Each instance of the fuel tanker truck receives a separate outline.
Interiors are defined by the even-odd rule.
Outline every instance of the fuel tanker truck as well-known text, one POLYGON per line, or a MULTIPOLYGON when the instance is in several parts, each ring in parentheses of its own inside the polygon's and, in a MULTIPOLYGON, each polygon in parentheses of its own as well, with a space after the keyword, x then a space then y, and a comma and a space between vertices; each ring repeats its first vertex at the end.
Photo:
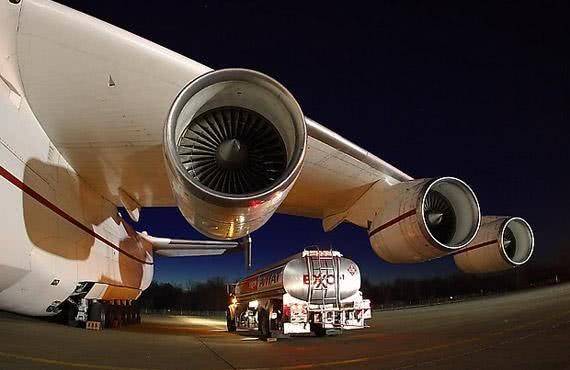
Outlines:
POLYGON ((342 256, 341 252, 329 250, 304 250, 304 251, 254 273, 234 284, 228 286, 231 302, 226 312, 228 331, 245 330, 249 331, 257 330, 260 336, 264 338, 313 333, 318 336, 337 334, 344 330, 366 328, 365 320, 371 318, 370 300, 363 298, 360 290, 361 282, 359 267, 351 260, 342 256))

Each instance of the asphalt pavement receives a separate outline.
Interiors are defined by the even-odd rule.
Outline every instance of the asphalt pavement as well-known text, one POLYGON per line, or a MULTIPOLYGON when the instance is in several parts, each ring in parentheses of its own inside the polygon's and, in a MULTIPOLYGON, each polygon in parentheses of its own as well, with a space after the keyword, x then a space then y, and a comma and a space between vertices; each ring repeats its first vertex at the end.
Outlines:
POLYGON ((0 312, 0 369, 105 369, 109 370, 142 369, 297 369, 324 368, 365 369, 570 369, 570 283, 501 296, 443 305, 390 311, 374 312, 369 328, 348 332, 332 337, 298 337, 266 342, 246 333, 232 334, 225 332, 225 319, 181 316, 143 316, 143 324, 99 332, 68 327, 38 319, 0 312))

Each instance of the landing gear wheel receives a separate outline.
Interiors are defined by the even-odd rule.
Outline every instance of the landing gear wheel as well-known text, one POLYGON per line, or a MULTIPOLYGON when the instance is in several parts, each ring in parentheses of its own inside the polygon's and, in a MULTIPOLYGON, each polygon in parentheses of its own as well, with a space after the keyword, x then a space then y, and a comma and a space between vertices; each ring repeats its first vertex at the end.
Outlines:
POLYGON ((141 318, 140 309, 137 305, 135 308, 135 322, 136 324, 140 324, 141 322, 141 318))
POLYGON ((226 312, 226 320, 227 328, 228 332, 235 332, 236 330, 236 325, 235 320, 231 318, 231 313, 229 309, 227 309, 226 312))
POLYGON ((110 309, 111 317, 111 327, 114 328, 120 328, 122 323, 121 316, 120 307, 117 305, 111 305, 110 309))
POLYGON ((262 339, 266 339, 271 337, 271 334, 269 324, 269 316, 268 312, 264 309, 263 308, 259 310, 258 315, 258 323, 260 336, 262 339))
POLYGON ((104 304, 105 316, 105 327, 108 328, 112 328, 113 326, 113 318, 112 307, 110 304, 106 303, 104 304))
POLYGON ((105 308, 103 304, 99 302, 90 305, 88 315, 88 320, 91 321, 96 321, 101 323, 101 327, 102 329, 105 325, 106 319, 106 315, 105 308))
POLYGON ((134 319, 133 308, 132 306, 127 306, 126 309, 126 323, 130 325, 130 324, 134 323, 134 319))
POLYGON ((119 306, 119 307, 120 316, 121 326, 125 325, 124 326, 128 325, 128 307, 124 306, 119 306))

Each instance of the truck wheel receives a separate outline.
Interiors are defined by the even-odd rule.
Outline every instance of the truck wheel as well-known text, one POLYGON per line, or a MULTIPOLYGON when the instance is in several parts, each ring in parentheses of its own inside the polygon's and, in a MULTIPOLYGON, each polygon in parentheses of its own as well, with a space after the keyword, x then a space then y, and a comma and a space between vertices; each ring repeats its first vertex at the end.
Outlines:
POLYGON ((269 313, 269 327, 270 331, 276 330, 281 331, 283 330, 282 313, 283 310, 282 305, 282 301, 278 300, 272 300, 271 303, 269 313), (271 318, 274 313, 276 317, 273 319, 271 318))
POLYGON ((326 335, 326 329, 321 325, 312 325, 311 330, 312 331, 314 332, 315 336, 320 337, 322 337, 326 335))
POLYGON ((236 325, 235 320, 231 318, 231 313, 229 309, 226 310, 226 314, 227 328, 228 332, 235 332, 236 330, 236 325))
POLYGON ((258 323, 260 335, 262 339, 266 339, 271 337, 271 334, 269 326, 269 316, 268 312, 264 309, 263 308, 259 310, 258 317, 258 323))

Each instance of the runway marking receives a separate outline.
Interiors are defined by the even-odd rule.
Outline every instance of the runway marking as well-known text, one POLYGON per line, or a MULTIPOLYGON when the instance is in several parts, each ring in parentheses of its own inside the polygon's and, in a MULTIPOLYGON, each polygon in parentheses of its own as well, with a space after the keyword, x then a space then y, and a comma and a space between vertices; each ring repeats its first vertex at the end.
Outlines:
POLYGON ((234 366, 220 354, 211 347, 206 343, 199 337, 196 337, 196 340, 200 343, 208 350, 219 359, 222 361, 232 369, 236 369, 236 367, 234 366))
POLYGON ((10 353, 4 352, 0 352, 0 357, 11 359, 20 360, 51 365, 56 366, 60 366, 76 368, 94 369, 103 370, 154 370, 149 368, 143 368, 121 367, 81 363, 69 362, 63 361, 31 356, 21 355, 10 353))

